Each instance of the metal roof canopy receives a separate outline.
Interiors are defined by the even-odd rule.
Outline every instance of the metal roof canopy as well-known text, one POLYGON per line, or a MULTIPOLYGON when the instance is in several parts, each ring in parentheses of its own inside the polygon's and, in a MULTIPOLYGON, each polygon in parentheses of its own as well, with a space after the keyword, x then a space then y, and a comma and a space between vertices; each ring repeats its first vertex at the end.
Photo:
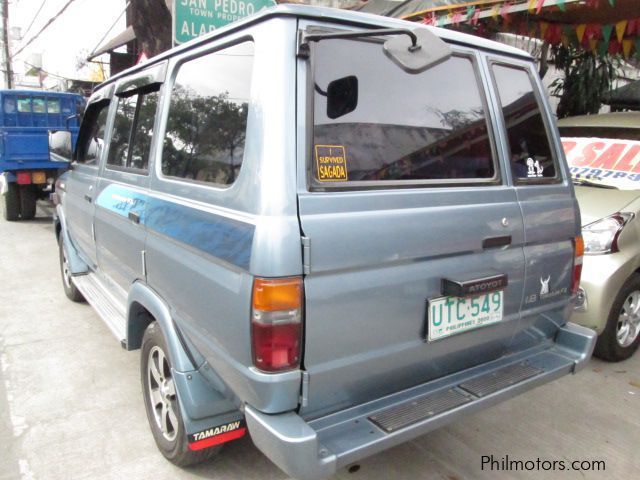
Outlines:
POLYGON ((108 42, 98 49, 87 58, 87 60, 91 60, 98 56, 112 51, 136 39, 136 36, 133 27, 129 26, 128 28, 116 36, 108 42))

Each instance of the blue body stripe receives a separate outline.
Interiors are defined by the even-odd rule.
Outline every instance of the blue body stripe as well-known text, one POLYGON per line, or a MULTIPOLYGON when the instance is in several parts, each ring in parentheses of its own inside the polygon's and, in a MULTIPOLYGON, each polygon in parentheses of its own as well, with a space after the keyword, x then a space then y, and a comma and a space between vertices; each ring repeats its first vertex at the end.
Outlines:
POLYGON ((245 269, 249 268, 254 233, 255 229, 253 225, 165 200, 117 185, 110 185, 101 192, 96 201, 96 205, 126 218, 131 210, 140 214, 140 224, 151 230, 245 269))

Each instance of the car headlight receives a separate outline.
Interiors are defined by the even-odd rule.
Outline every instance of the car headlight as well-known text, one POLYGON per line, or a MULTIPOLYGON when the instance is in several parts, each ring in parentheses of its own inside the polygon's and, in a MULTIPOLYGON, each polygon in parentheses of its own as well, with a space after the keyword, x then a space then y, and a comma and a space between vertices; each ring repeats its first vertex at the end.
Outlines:
POLYGON ((582 232, 585 248, 585 254, 602 254, 613 253, 619 251, 617 241, 620 234, 625 225, 634 217, 634 213, 619 212, 591 223, 582 228, 582 232))

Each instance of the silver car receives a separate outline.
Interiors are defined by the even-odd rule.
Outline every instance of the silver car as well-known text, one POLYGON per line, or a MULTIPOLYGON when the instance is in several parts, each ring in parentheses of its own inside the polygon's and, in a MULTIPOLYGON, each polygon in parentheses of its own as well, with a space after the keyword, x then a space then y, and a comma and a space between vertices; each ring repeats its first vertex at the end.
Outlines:
POLYGON ((593 329, 599 334, 594 355, 610 361, 619 361, 630 357, 640 344, 640 219, 636 218, 640 212, 640 112, 625 112, 564 118, 558 123, 574 181, 582 218, 585 255, 580 289, 573 321, 593 329))

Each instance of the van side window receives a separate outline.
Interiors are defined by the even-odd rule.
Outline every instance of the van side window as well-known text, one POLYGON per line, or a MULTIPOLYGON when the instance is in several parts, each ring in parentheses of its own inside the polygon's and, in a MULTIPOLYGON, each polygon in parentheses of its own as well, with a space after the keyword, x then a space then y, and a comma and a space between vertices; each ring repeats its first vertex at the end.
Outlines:
POLYGON ((148 169, 149 156, 155 118, 158 101, 158 91, 140 95, 138 102, 139 102, 137 119, 132 134, 132 138, 131 157, 129 161, 129 167, 144 170, 148 169))
POLYGON ((167 176, 219 185, 231 185, 237 178, 243 159, 250 94, 254 49, 253 42, 246 42, 187 61, 180 66, 171 95, 162 159, 162 173, 167 176))
POLYGON ((420 73, 412 74, 390 64, 379 43, 367 41, 331 40, 313 45, 312 53, 315 57, 314 80, 314 145, 311 153, 313 185, 348 187, 358 181, 364 187, 428 181, 435 184, 444 182, 473 183, 495 181, 498 177, 489 131, 484 94, 479 82, 476 63, 472 57, 458 54, 420 73))
POLYGON ((110 142, 107 165, 125 168, 127 167, 127 161, 129 154, 129 146, 131 131, 138 101, 138 95, 134 95, 124 98, 119 98, 118 101, 115 119, 110 142))
POLYGON ((508 136, 510 151, 510 161, 513 174, 517 181, 526 182, 555 178, 557 172, 549 142, 549 137, 541 114, 541 110, 534 92, 534 87, 528 72, 525 69, 498 64, 494 64, 493 70, 508 136))
POLYGON ((90 165, 98 165, 104 145, 104 140, 107 121, 109 108, 109 101, 102 101, 88 107, 86 114, 87 120, 79 134, 76 161, 83 164, 90 165))
POLYGON ((107 161, 107 166, 117 169, 133 170, 137 173, 143 173, 148 170, 149 155, 158 97, 158 91, 147 93, 139 93, 123 98, 119 98, 107 161))

